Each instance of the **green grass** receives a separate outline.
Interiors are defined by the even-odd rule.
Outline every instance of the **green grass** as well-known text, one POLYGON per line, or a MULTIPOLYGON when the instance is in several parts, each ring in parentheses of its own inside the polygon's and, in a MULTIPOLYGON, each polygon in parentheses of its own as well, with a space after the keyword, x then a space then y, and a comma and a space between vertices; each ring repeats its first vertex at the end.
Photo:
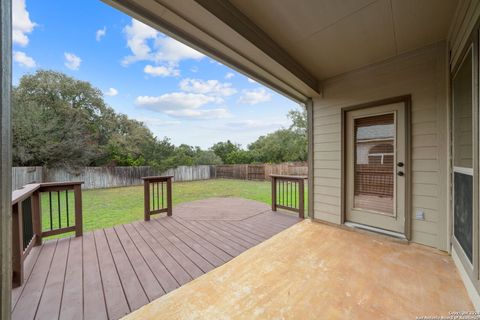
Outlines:
MULTIPOLYGON (((83 202, 83 232, 132 222, 143 219, 143 186, 88 190, 82 192, 83 202)), ((271 204, 271 187, 270 182, 218 179, 188 182, 179 182, 173 183, 173 200, 174 206, 181 203, 213 197, 239 197, 271 204)), ((42 218, 43 230, 48 230, 50 227, 49 194, 45 192, 42 196, 42 218)), ((53 205, 52 212, 54 229, 58 226, 57 194, 52 192, 52 201, 53 205)), ((65 212, 66 204, 65 195, 62 191, 60 195, 61 203, 61 214, 62 225, 65 226, 66 218, 65 212)), ((69 191, 70 224, 74 225, 73 206, 73 193, 69 191)))

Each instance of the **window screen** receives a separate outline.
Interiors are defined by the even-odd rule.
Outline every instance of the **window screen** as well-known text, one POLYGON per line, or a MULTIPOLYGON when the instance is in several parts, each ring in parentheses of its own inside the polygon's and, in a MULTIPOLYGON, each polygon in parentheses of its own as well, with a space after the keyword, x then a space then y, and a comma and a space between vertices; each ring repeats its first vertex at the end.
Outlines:
POLYGON ((354 119, 355 145, 354 208, 367 210, 392 215, 394 214, 394 172, 395 166, 394 162, 395 146, 395 118, 393 113, 354 119))
POLYGON ((472 125, 472 119, 473 101, 472 97, 473 87, 472 71, 473 67, 472 58, 472 51, 470 50, 467 54, 459 69, 453 79, 452 87, 453 103, 453 135, 454 175, 453 179, 454 209, 454 234, 455 238, 463 249, 469 260, 472 261, 473 257, 472 247, 473 239, 473 212, 472 208, 473 200, 473 188, 472 143, 473 138, 472 125))
POLYGON ((471 51, 469 52, 454 78, 453 83, 453 107, 454 129, 454 167, 472 168, 472 55, 471 51))

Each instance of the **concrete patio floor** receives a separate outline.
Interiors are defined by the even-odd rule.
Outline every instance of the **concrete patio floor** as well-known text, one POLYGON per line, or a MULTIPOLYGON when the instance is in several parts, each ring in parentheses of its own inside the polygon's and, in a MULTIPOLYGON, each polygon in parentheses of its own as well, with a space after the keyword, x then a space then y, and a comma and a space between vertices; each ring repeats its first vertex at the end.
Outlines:
POLYGON ((165 295, 125 317, 125 319, 414 319, 420 316, 447 315, 453 311, 472 311, 473 307, 451 257, 445 253, 417 245, 409 245, 381 237, 307 221, 303 221, 283 231, 266 241, 248 250, 222 266, 165 295))

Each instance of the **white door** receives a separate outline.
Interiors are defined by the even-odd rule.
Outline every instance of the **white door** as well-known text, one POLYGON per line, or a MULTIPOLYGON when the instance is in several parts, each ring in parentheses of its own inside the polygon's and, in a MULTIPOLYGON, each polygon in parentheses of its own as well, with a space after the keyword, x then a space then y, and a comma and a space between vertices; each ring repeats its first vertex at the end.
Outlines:
POLYGON ((403 234, 405 233, 405 200, 406 184, 405 179, 406 151, 406 117, 405 104, 402 102, 386 105, 364 108, 346 112, 346 148, 345 152, 346 158, 346 195, 345 199, 346 221, 403 234))

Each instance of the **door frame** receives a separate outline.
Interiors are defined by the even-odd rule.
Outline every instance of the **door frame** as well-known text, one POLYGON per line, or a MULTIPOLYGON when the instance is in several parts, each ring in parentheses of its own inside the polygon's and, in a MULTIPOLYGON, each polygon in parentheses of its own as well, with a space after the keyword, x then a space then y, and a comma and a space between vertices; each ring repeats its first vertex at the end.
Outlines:
POLYGON ((403 103, 405 106, 405 165, 404 169, 405 177, 405 215, 404 234, 407 240, 411 240, 411 201, 412 196, 411 191, 411 139, 411 108, 412 102, 411 95, 403 95, 390 98, 382 99, 356 105, 344 107, 341 110, 341 224, 345 224, 346 220, 346 182, 346 172, 347 168, 346 157, 347 140, 346 131, 346 117, 348 112, 356 110, 369 108, 396 103, 403 103))

